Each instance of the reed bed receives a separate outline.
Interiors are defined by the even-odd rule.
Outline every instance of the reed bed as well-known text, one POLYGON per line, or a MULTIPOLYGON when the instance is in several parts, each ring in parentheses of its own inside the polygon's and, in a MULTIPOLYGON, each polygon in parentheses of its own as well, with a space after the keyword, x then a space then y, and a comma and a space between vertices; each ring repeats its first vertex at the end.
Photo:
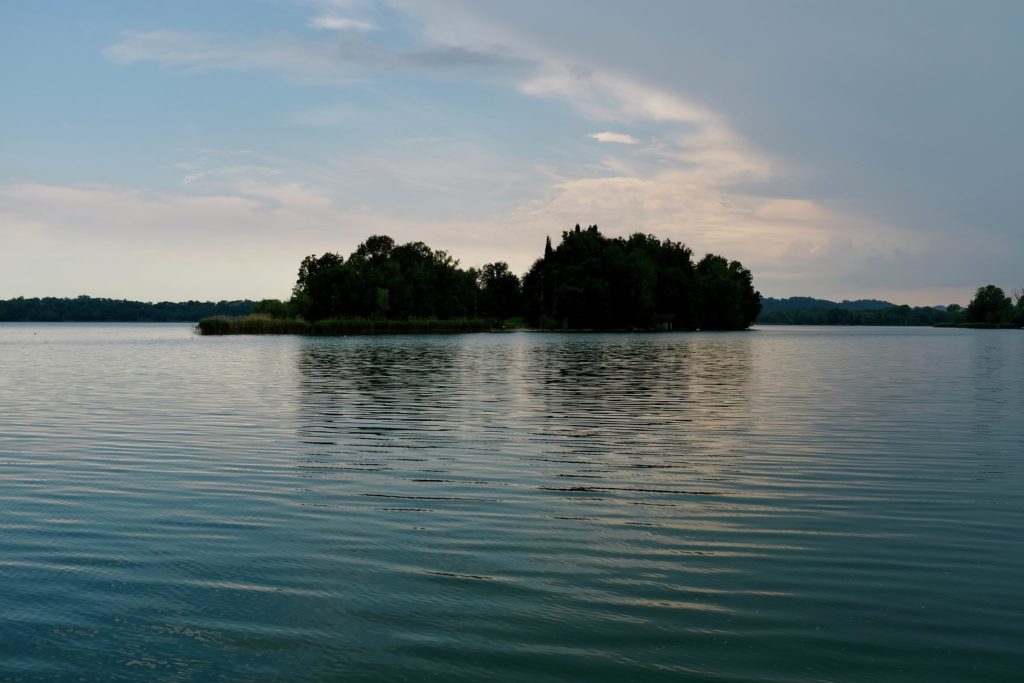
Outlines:
POLYGON ((403 334, 446 334, 489 331, 502 328, 501 321, 486 319, 454 319, 450 320, 422 319, 395 320, 391 319, 343 318, 326 319, 313 322, 297 318, 274 318, 263 315, 251 315, 243 317, 218 316, 201 320, 195 328, 200 335, 269 334, 281 334, 323 336, 403 334))

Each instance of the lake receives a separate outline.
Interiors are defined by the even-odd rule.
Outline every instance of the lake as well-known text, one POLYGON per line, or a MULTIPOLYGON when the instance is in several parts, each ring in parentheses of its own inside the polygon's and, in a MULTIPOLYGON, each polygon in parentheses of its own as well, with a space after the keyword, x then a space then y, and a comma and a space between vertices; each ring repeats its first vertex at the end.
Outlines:
POLYGON ((0 324, 0 679, 139 681, 1019 681, 1024 658, 1024 332, 901 328, 762 328, 743 333, 583 334, 528 333, 336 338, 194 336, 190 325, 0 324))

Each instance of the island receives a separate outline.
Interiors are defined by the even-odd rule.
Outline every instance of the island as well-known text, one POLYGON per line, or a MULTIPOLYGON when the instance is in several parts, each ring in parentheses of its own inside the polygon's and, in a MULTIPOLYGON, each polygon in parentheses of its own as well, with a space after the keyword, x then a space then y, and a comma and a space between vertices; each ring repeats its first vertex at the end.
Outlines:
POLYGON ((548 237, 543 253, 520 279, 505 262, 489 263, 480 268, 463 269, 452 255, 419 242, 399 244, 386 235, 369 236, 347 259, 335 252, 309 256, 302 260, 290 300, 261 300, 249 316, 213 316, 200 321, 196 329, 202 334, 303 334, 318 335, 477 331, 516 328, 545 330, 642 331, 665 330, 747 330, 761 311, 761 294, 754 289, 752 274, 740 262, 710 253, 695 263, 692 250, 681 243, 638 232, 627 237, 606 237, 596 226, 564 230, 556 248, 548 237))

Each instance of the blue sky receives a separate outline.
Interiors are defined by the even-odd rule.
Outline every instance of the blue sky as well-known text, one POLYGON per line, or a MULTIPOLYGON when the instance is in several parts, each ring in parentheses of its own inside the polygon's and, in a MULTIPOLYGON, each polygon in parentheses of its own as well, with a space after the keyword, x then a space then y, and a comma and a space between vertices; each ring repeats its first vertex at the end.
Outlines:
POLYGON ((915 304, 966 303, 978 285, 1024 286, 1024 212, 1020 207, 1024 50, 1018 37, 1024 9, 1019 3, 903 2, 467 2, 325 0, 0 2, 0 286, 0 297, 86 294, 154 300, 287 297, 301 257, 330 250, 347 253, 369 234, 382 233, 448 250, 469 266, 504 259, 521 273, 541 251, 545 238, 578 223, 598 223, 607 234, 652 233, 744 261, 764 295, 879 298, 915 304))

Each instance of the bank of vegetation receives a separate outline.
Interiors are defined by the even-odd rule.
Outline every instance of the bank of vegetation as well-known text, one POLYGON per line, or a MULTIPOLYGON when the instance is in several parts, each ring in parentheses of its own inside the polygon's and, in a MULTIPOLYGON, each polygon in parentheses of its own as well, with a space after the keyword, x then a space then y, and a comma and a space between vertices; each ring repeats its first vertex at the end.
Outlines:
POLYGON ((43 298, 27 298, 21 297, 0 301, 0 322, 194 322, 212 316, 246 316, 256 308, 256 301, 235 301, 203 302, 198 301, 153 303, 118 299, 98 298, 83 295, 72 298, 47 297, 43 298))
POLYGON ((1024 290, 1015 292, 1016 303, 999 287, 988 285, 977 289, 975 296, 966 308, 953 304, 941 308, 900 306, 881 301, 846 301, 839 303, 805 297, 796 297, 789 299, 766 299, 763 310, 757 319, 757 324, 815 325, 929 326, 975 328, 1016 328, 1024 326, 1024 290))
POLYGON ((978 288, 974 297, 966 309, 962 310, 957 318, 938 325, 945 327, 989 328, 1024 328, 1024 289, 1015 289, 1016 304, 1000 287, 988 285, 978 288))
POLYGON ((883 308, 873 309, 855 309, 835 307, 829 308, 802 308, 766 311, 759 316, 757 323, 767 325, 859 325, 898 326, 931 326, 958 320, 961 314, 958 310, 941 310, 929 307, 912 307, 904 305, 890 305, 883 308))
POLYGON ((464 270, 448 252, 434 250, 421 242, 397 244, 388 236, 371 236, 346 258, 334 251, 304 258, 289 301, 265 300, 256 305, 251 316, 236 318, 221 317, 201 321, 198 329, 202 334, 265 333, 326 334, 465 331, 515 326, 553 330, 741 330, 751 326, 761 309, 761 296, 753 287, 752 274, 738 262, 710 254, 695 262, 691 250, 683 244, 643 234, 612 238, 604 236, 596 226, 565 231, 556 247, 548 239, 544 252, 521 279, 502 261, 464 270))

